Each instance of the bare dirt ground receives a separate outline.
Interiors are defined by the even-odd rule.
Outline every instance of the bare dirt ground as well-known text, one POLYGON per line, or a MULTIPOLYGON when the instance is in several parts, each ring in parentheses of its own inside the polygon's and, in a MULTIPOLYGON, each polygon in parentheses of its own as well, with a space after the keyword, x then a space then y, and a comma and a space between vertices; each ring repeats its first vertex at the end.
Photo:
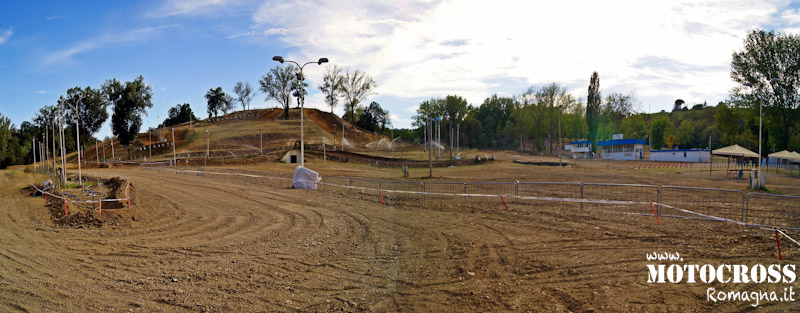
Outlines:
MULTIPOLYGON (((109 311, 312 312, 350 311, 442 312, 538 311, 543 312, 622 312, 751 311, 750 302, 711 302, 705 297, 708 286, 727 291, 782 291, 791 284, 647 284, 646 253, 679 252, 687 264, 796 264, 800 258, 799 248, 784 241, 783 261, 778 261, 773 233, 726 223, 664 218, 659 226, 653 217, 613 214, 548 206, 511 205, 509 212, 500 205, 446 206, 389 203, 383 206, 375 197, 335 191, 307 191, 257 185, 236 180, 126 169, 83 169, 93 175, 127 177, 135 192, 131 215, 137 218, 128 224, 81 228, 55 226, 42 198, 29 197, 21 188, 44 177, 17 170, 0 171, 0 311, 59 312, 109 311)), ((677 174, 673 171, 632 171, 630 164, 609 162, 578 162, 568 169, 512 164, 506 161, 459 168, 434 169, 435 180, 616 182, 689 185, 742 189, 746 182, 727 179, 720 172, 709 178, 700 173, 677 174)), ((353 175, 398 179, 400 169, 378 169, 364 165, 343 165, 310 160, 308 166, 326 175, 353 175)), ((771 186, 783 193, 798 194, 797 178, 775 177, 771 186)), ((796 303, 762 301, 758 307, 767 311, 785 311, 798 308, 796 303)), ((262 170, 289 172, 292 165, 246 165, 262 170)), ((427 176, 427 170, 414 169, 411 177, 427 176)), ((518 157, 505 153, 503 160, 518 157)))

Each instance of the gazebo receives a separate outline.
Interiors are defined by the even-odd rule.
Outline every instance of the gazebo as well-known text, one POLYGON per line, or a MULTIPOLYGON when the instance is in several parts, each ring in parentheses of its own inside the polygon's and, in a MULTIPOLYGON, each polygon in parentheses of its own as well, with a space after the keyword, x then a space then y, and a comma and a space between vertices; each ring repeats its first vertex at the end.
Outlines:
POLYGON ((800 163, 800 153, 794 151, 790 153, 793 155, 793 162, 798 163, 800 163))
POLYGON ((774 159, 778 160, 776 161, 777 165, 784 165, 790 163, 798 157, 793 154, 794 153, 787 151, 789 150, 784 150, 782 151, 773 153, 768 155, 769 159, 774 159))
POLYGON ((781 167, 787 168, 794 162, 800 161, 796 155, 791 152, 787 150, 776 152, 768 155, 769 159, 769 164, 775 164, 776 174, 781 167))
POLYGON ((711 157, 713 163, 713 157, 716 155, 722 156, 726 156, 728 160, 728 169, 730 165, 730 159, 732 158, 736 159, 738 164, 743 164, 746 159, 758 159, 758 154, 745 148, 738 145, 737 143, 733 145, 729 146, 718 149, 712 151, 711 157))

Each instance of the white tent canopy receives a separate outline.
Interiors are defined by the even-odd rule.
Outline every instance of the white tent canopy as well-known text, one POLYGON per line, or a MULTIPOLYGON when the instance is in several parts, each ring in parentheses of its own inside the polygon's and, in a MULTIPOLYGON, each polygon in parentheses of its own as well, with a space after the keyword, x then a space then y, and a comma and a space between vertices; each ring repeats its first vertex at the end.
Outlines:
POLYGON ((778 152, 767 155, 771 158, 787 160, 792 160, 796 158, 792 153, 787 150, 785 150, 778 152))
POLYGON ((718 155, 734 157, 758 158, 758 154, 754 152, 735 144, 724 148, 716 149, 712 151, 712 155, 718 155))

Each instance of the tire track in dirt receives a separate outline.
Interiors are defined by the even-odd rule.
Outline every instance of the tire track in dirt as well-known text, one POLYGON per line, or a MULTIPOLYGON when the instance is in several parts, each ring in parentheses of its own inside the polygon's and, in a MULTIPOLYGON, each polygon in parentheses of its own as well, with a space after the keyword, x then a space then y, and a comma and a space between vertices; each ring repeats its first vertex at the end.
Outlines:
MULTIPOLYGON (((509 212, 490 204, 443 206, 434 202, 379 205, 377 195, 324 190, 309 191, 267 186, 244 179, 226 179, 125 169, 95 170, 100 175, 120 174, 129 177, 136 187, 134 211, 153 214, 130 226, 78 229, 39 227, 46 230, 32 230, 32 225, 43 225, 33 210, 7 210, 0 217, 5 236, 0 238, 0 310, 54 311, 506 311, 631 311, 635 302, 654 310, 664 309, 664 299, 680 299, 685 304, 702 304, 699 291, 675 288, 642 288, 644 253, 679 246, 695 260, 734 255, 752 261, 764 260, 746 247, 759 241, 756 236, 726 238, 721 232, 736 233, 720 225, 691 221, 684 224, 657 225, 648 217, 598 214, 597 210, 564 209, 558 206, 512 206, 509 212), (721 248, 702 250, 717 243, 736 244, 731 252, 721 248), (687 232, 695 232, 697 238, 686 238, 687 232)), ((730 306, 713 306, 724 311, 736 310, 730 306)), ((670 307, 677 311, 687 308, 679 305, 670 307)))

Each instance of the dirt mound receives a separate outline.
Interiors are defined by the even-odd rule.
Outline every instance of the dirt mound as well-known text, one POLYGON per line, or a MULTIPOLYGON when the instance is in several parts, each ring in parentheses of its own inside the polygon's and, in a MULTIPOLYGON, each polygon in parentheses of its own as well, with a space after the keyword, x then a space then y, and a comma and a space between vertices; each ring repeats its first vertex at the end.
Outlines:
MULTIPOLYGON (((87 203, 81 203, 82 201, 91 200, 91 198, 83 199, 76 199, 76 195, 56 190, 49 190, 50 195, 46 197, 46 206, 53 222, 57 225, 76 228, 93 227, 101 227, 106 224, 118 226, 129 225, 134 221, 138 220, 132 206, 128 210, 128 203, 124 201, 103 201, 101 209, 97 202, 87 203), (61 198, 52 197, 53 193, 61 198), (63 198, 67 198, 66 204, 63 198)), ((104 200, 119 199, 126 199, 125 193, 127 188, 133 202, 133 184, 129 185, 127 181, 118 177, 103 181, 103 189, 106 189, 104 200)), ((27 187, 27 191, 32 196, 44 196, 32 187, 27 187)), ((43 185, 36 188, 42 189, 43 185)))
POLYGON ((262 120, 274 120, 280 116, 282 116, 281 115, 283 111, 282 109, 274 108, 272 109, 266 109, 266 114, 261 115, 260 118, 262 120))

